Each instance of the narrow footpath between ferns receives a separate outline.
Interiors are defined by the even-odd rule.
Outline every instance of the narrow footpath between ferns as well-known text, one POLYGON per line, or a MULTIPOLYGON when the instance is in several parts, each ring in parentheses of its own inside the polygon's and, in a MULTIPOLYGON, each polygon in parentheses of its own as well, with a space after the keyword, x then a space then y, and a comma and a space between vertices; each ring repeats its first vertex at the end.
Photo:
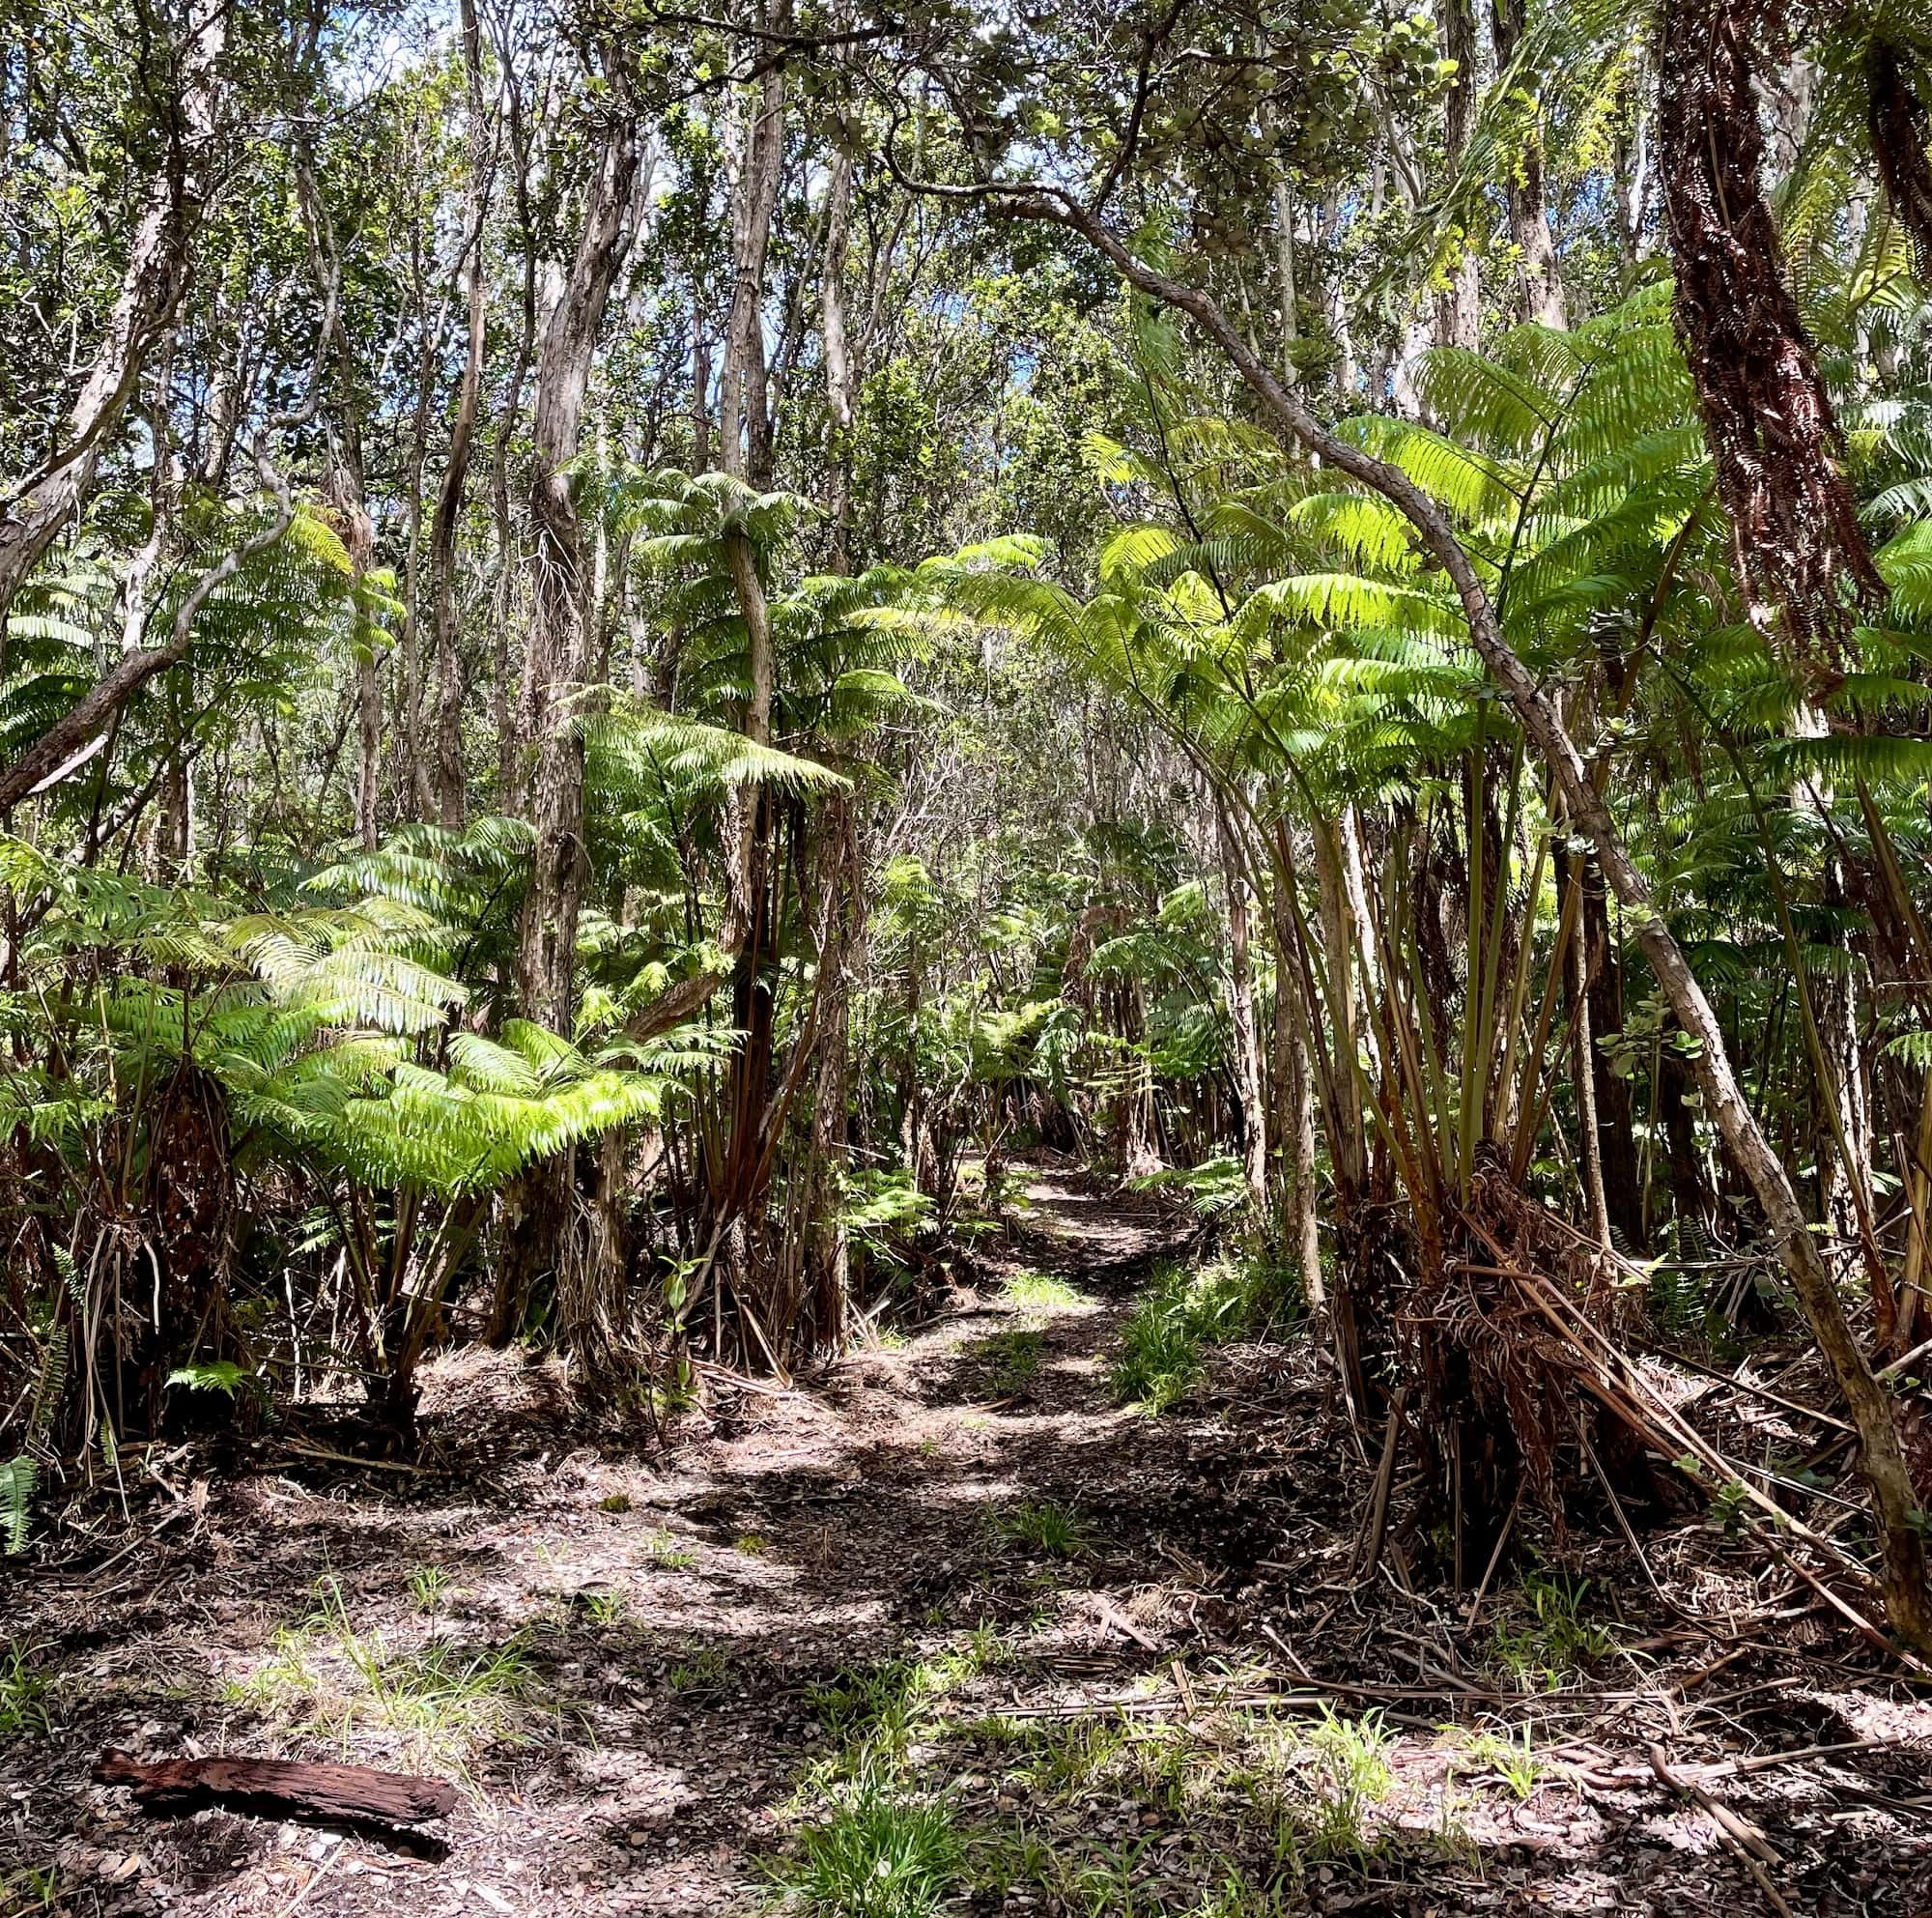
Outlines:
POLYGON ((1143 1307, 1165 1259, 1199 1267, 1159 1211, 1043 1171, 1012 1243, 981 1256, 932 1325, 859 1354, 812 1390, 726 1388, 656 1457, 572 1432, 542 1370, 473 1357, 443 1361, 432 1385, 421 1470, 376 1469, 269 1440, 255 1473, 214 1482, 186 1475, 136 1552, 39 1576, 12 1601, 36 1678, 4 1695, 25 1715, 0 1749, 13 1896, 39 1872, 51 1909, 81 1913, 853 1912, 1218 1913, 1520 1911, 1919 1913, 1932 1907, 1932 1709, 1845 1665, 1842 1630, 1765 1646, 1731 1636, 1723 1576, 1691 1549, 1651 1548, 1670 1598, 1635 1578, 1627 1547, 1575 1541, 1542 1572, 1517 1567, 1480 1598, 1408 1591, 1399 1550, 1360 1576, 1377 1466, 1351 1439, 1320 1355, 1302 1332, 1166 1351, 1143 1307), (87 1776, 103 1744, 153 1757, 221 1751, 334 1758, 440 1772, 467 1788, 440 1837, 416 1843, 215 1812, 157 1822, 87 1776), (1123 1339, 1157 1372, 1166 1413, 1122 1402, 1123 1339))

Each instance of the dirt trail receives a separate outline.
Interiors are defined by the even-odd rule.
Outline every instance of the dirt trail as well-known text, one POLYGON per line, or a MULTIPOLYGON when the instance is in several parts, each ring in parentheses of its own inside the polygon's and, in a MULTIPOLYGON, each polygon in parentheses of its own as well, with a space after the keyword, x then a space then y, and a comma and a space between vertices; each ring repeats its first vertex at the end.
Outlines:
POLYGON ((1132 1290, 1172 1233, 1161 1215, 1048 1171, 1029 1190, 1030 1224, 929 1327, 848 1360, 811 1391, 729 1391, 656 1456, 572 1432, 548 1371, 472 1355, 439 1366, 422 1471, 371 1470, 270 1437, 245 1472, 197 1483, 185 1456, 133 1548, 14 1580, 14 1639, 45 1684, 9 1736, 0 1681, 0 1879, 19 1908, 42 1908, 25 1868, 54 1873, 50 1909, 88 1914, 741 1913, 770 1900, 762 1860, 797 1853, 802 1781, 853 1735, 857 1675, 873 1675, 867 1711, 905 1710, 895 1789, 946 1803, 969 1845, 953 1911, 1054 1914, 1601 1911, 1680 1913, 1758 1909, 1762 1895, 1689 1791, 1665 1790, 1649 1766, 1649 1741, 1765 1831, 1784 1893, 1799 1911, 1918 1914, 1932 1908, 1932 1861, 1922 1820, 1932 1708, 1848 1673, 1827 1623, 1816 1653, 1741 1646, 1725 1634, 1726 1593, 1707 1576, 1708 1631, 1654 1610, 1613 1544, 1592 1582, 1590 1669, 1538 1671, 1557 1653, 1525 1584, 1469 1624, 1462 1598, 1406 1589, 1388 1561, 1366 1586, 1350 1568, 1370 1481, 1311 1343, 1221 1348, 1196 1397, 1161 1420, 1117 1406, 1107 1385, 1132 1290), (222 1750, 439 1769, 469 1789, 436 1839, 417 1846, 219 1813, 151 1822, 86 1776, 103 1743, 154 1758, 222 1750), (1528 1689, 1498 1676, 1498 1653, 1531 1662, 1528 1689))

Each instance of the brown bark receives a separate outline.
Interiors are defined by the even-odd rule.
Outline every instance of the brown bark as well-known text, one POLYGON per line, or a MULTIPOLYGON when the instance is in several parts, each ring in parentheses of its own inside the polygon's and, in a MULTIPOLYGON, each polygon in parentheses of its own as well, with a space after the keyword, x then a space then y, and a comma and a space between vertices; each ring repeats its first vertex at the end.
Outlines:
POLYGON ((531 629, 519 706, 519 737, 532 763, 526 805, 536 843, 520 931, 517 961, 518 998, 526 1016, 567 1034, 574 1006, 574 965, 577 924, 587 874, 582 836, 582 746, 570 695, 587 673, 589 630, 583 598, 582 528, 567 468, 579 449, 582 411, 606 306, 633 236, 633 191, 639 158, 637 121, 627 101, 614 101, 585 199, 579 242, 563 292, 539 347, 533 420, 534 465, 531 499, 534 546, 530 558, 531 629))
POLYGON ((1928 161, 1928 116, 1924 105, 1907 72, 1899 47, 1882 38, 1874 38, 1867 55, 1868 129, 1873 154, 1891 212, 1910 237, 1915 270, 1921 282, 1932 280, 1932 161, 1928 161))
MULTIPOLYGON (((1474 126, 1477 95, 1476 26, 1470 0, 1442 0, 1438 8, 1439 37, 1443 57, 1455 63, 1455 72, 1444 98, 1444 143, 1446 173, 1452 182, 1460 170, 1474 126)), ((1447 287, 1437 295, 1436 334, 1438 344, 1474 350, 1478 346, 1480 315, 1478 262, 1464 236, 1458 241, 1459 254, 1449 274, 1447 287)))
POLYGON ((1857 521, 1855 501, 1839 467, 1842 440, 1810 339, 1786 280, 1776 221, 1763 195, 1757 43, 1774 29, 1776 0, 1686 0, 1660 9, 1658 141, 1665 217, 1675 272, 1675 310, 1714 462, 1718 494, 1732 520, 1737 573, 1754 621, 1770 631, 1773 606, 1781 608, 1785 639, 1796 655, 1822 674, 1843 671, 1852 623, 1842 587, 1876 605, 1886 593, 1857 521))
MULTIPOLYGON (((733 953, 732 1017, 742 1039, 732 1056, 726 1079, 727 1138, 711 1195, 724 1273, 735 1289, 749 1264, 751 1224, 769 1176, 770 1160, 764 1150, 771 1099, 776 1025, 771 801, 759 782, 743 784, 732 793, 725 938, 733 953)), ((753 548, 742 530, 727 525, 723 543, 747 636, 749 696, 741 724, 745 736, 759 746, 770 744, 776 668, 770 613, 753 548)))
MULTIPOLYGON (((1523 319, 1558 329, 1567 328, 1567 303, 1548 218, 1540 127, 1532 125, 1513 172, 1504 182, 1512 234, 1519 252, 1518 273, 1523 319)), ((1524 0, 1496 0, 1492 8, 1492 30, 1497 72, 1505 72, 1520 51, 1525 29, 1524 0)))
POLYGON ((461 16, 469 124, 465 216, 469 252, 466 270, 467 302, 467 352, 448 454, 432 527, 432 597, 437 665, 437 707, 435 752, 437 812, 442 825, 455 830, 464 824, 466 787, 462 733, 463 673, 460 649, 461 624, 455 590, 456 545, 479 406, 486 340, 486 270, 481 227, 485 214, 484 120, 479 36, 474 0, 462 0, 461 16))
POLYGON ((1239 848, 1224 808, 1216 801, 1216 815, 1230 934, 1229 1008, 1233 1038, 1233 1065, 1241 1116, 1244 1176, 1251 1202, 1259 1210, 1265 1205, 1267 1146, 1250 951, 1250 898, 1239 848))
POLYGON ((1881 1544, 1885 1602, 1892 1626, 1919 1650, 1932 1650, 1932 1595, 1928 1595, 1924 1545, 1893 1403, 1858 1341, 1785 1167, 1744 1100, 1717 1016, 1635 865, 1551 701, 1505 639, 1493 605, 1445 512, 1402 471, 1338 437, 1317 419, 1250 350, 1216 303, 1201 291, 1147 266, 1086 208, 1065 198, 1025 201, 1027 215, 1068 226, 1088 239, 1131 285, 1194 319, 1230 360, 1283 434, 1397 505, 1456 588, 1476 650, 1547 765, 1570 819, 1590 843, 1607 882, 1636 925, 1637 939, 1680 1025, 1697 1047, 1695 1065, 1707 1110, 1748 1182, 1795 1293, 1857 1428, 1881 1544))
POLYGON ((97 1783, 129 1787, 142 1809, 161 1813, 187 1813, 217 1802, 275 1818, 297 1813, 322 1818, 407 1824, 447 1816, 458 1804, 458 1791, 444 1781, 354 1765, 222 1757, 143 1762, 119 1750, 104 1750, 93 1772, 97 1783))

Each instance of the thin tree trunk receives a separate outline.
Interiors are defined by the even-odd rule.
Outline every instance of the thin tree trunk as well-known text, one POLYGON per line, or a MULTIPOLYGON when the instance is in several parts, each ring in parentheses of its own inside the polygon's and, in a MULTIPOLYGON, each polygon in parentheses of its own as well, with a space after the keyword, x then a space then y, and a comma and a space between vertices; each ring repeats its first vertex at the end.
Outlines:
POLYGON ((582 830, 582 745, 570 694, 585 677, 589 657, 581 527, 568 469, 579 448, 582 415, 609 296, 632 241, 633 193, 639 158, 637 121, 625 104, 611 122, 586 196, 579 243, 561 299, 544 332, 539 354, 532 435, 535 465, 531 498, 534 548, 530 558, 531 629, 519 712, 519 733, 533 763, 527 806, 536 844, 519 937, 517 994, 526 1016, 567 1034, 573 1010, 576 930, 586 875, 582 830))
MULTIPOLYGON (((1441 0, 1438 8, 1439 37, 1443 58, 1454 63, 1454 72, 1444 97, 1444 150, 1446 177, 1453 183, 1460 170, 1474 125, 1477 93, 1476 28, 1470 0, 1441 0)), ((1479 344, 1480 300, 1477 254, 1467 236, 1460 236, 1456 260, 1445 289, 1437 295, 1436 332, 1438 344, 1474 350, 1479 344)))
POLYGON ((847 261, 854 169, 851 154, 841 145, 835 151, 827 190, 826 235, 821 278, 821 313, 830 426, 827 458, 828 513, 833 529, 833 570, 843 573, 850 565, 849 543, 851 436, 855 412, 855 382, 847 336, 843 279, 847 261))
MULTIPOLYGON (((468 270, 468 347, 448 455, 432 529, 432 606, 437 659, 437 703, 435 744, 437 814, 445 828, 461 828, 466 814, 466 784, 462 730, 464 680, 455 576, 456 548, 479 403, 486 339, 486 282, 481 231, 481 192, 471 177, 472 240, 468 270)), ((473 49, 475 38, 473 0, 465 0, 466 45, 473 49)), ((480 109, 480 88, 472 82, 472 112, 480 109)))
POLYGON ((784 131, 785 75, 776 64, 767 72, 745 130, 741 163, 733 199, 733 295, 726 328, 721 408, 722 469, 763 489, 771 480, 771 425, 766 405, 766 374, 762 317, 767 254, 781 177, 784 131))
POLYGON ((150 95, 169 107, 164 163, 149 186, 134 225, 121 285, 89 374, 73 405, 60 445, 0 503, 0 657, 4 657, 5 618, 16 591, 67 522, 81 510, 92 488, 100 452, 113 436, 152 351, 170 329, 189 277, 192 241, 201 222, 213 165, 226 84, 219 69, 226 49, 227 7, 202 9, 182 46, 170 50, 169 71, 150 95))
POLYGON ((1616 1073, 1604 1049, 1605 1042, 1623 1031, 1624 1017, 1620 961, 1611 934, 1606 892, 1595 860, 1586 855, 1582 880, 1578 935, 1585 957, 1588 1015, 1593 1041, 1590 1059, 1606 1219, 1629 1251, 1640 1251, 1644 1244, 1643 1214, 1629 1078, 1616 1073))
POLYGON ((1274 1070, 1276 1077, 1277 1153, 1286 1174, 1284 1215, 1308 1308, 1319 1314, 1326 1309, 1326 1298, 1321 1264, 1315 1111, 1311 1067, 1302 1034, 1302 1010, 1297 1000, 1300 968, 1293 911, 1287 894, 1293 876, 1285 871, 1276 871, 1272 915, 1275 955, 1274 1070))
MULTIPOLYGON (((532 549, 529 557, 531 623, 519 709, 519 746, 530 767, 526 803, 535 841, 515 955, 515 991, 523 1016, 566 1036, 573 1028, 577 927, 589 872, 583 838, 583 747, 572 694, 587 674, 589 639, 581 524, 568 469, 579 448, 582 411, 608 301, 633 239, 634 193, 639 159, 638 124, 629 100, 614 99, 586 193, 578 243, 559 301, 550 317, 539 348, 533 418, 532 549)), ((565 1152, 528 1168, 505 1195, 505 1228, 489 1334, 499 1343, 515 1335, 535 1281, 545 1271, 558 1272, 567 1252, 574 1199, 571 1155, 565 1152)))
MULTIPOLYGON (((1548 218, 1539 113, 1527 135, 1516 167, 1504 183, 1512 234, 1519 252, 1518 272, 1522 313, 1525 320, 1559 329, 1567 328, 1567 302, 1548 218)), ((1493 0, 1492 30, 1497 72, 1504 72, 1518 54, 1525 32, 1525 0, 1493 0)))
POLYGON ((849 1023, 853 981, 863 967, 865 909, 857 809, 842 793, 827 802, 821 820, 820 882, 825 903, 825 933, 818 958, 820 1007, 816 1027, 817 1057, 810 1160, 812 1169, 807 1225, 807 1276, 811 1289, 815 1328, 820 1341, 835 1348, 842 1345, 850 1309, 849 1237, 843 1218, 850 1066, 849 1023))
POLYGON ((482 227, 486 214, 485 137, 480 38, 474 0, 461 0, 460 15, 466 76, 469 148, 465 201, 467 313, 467 352, 448 454, 432 527, 432 609, 437 659, 437 707, 434 755, 437 814, 442 825, 454 830, 463 826, 467 805, 462 729, 464 685, 455 578, 456 550, 480 399, 487 333, 486 265, 482 227))
POLYGON ((1233 1035, 1234 1069, 1241 1114, 1244 1175, 1250 1201, 1259 1214, 1266 1204, 1267 1139, 1252 979, 1249 897, 1241 854, 1224 807, 1217 797, 1215 809, 1230 934, 1229 1010, 1233 1035))

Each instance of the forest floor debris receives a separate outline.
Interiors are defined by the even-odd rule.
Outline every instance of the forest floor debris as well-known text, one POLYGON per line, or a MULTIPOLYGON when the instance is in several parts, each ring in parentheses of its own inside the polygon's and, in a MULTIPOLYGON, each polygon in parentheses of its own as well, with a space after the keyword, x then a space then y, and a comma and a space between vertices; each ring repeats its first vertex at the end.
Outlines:
POLYGON ((414 1474, 271 1442, 257 1469, 184 1491, 185 1515, 127 1553, 11 1576, 9 1655, 0 1664, 0 1907, 89 1914, 730 1913, 770 1907, 910 1918, 925 1913, 1646 1912, 1921 1913, 1932 1907, 1932 1711, 1800 1586, 1763 1641, 1739 1632, 1776 1569, 1730 1551, 1704 1519, 1641 1534, 1654 1590, 1615 1529, 1559 1543, 1524 1515, 1530 1568, 1506 1563, 1479 1601, 1411 1584, 1395 1549, 1364 1589, 1350 1577, 1380 1462, 1360 1454, 1308 1342, 1203 1344, 1180 1335, 1203 1299, 1151 1270, 1169 1230, 1161 1214, 1047 1172, 1031 1188, 1030 1230, 929 1328, 857 1355, 812 1391, 717 1393, 708 1418, 652 1456, 572 1431, 545 1370, 468 1356, 438 1367, 414 1474), (435 1848, 214 1810, 161 1822, 88 1775, 103 1744, 154 1759, 229 1754, 431 1768, 463 1790, 435 1848))

